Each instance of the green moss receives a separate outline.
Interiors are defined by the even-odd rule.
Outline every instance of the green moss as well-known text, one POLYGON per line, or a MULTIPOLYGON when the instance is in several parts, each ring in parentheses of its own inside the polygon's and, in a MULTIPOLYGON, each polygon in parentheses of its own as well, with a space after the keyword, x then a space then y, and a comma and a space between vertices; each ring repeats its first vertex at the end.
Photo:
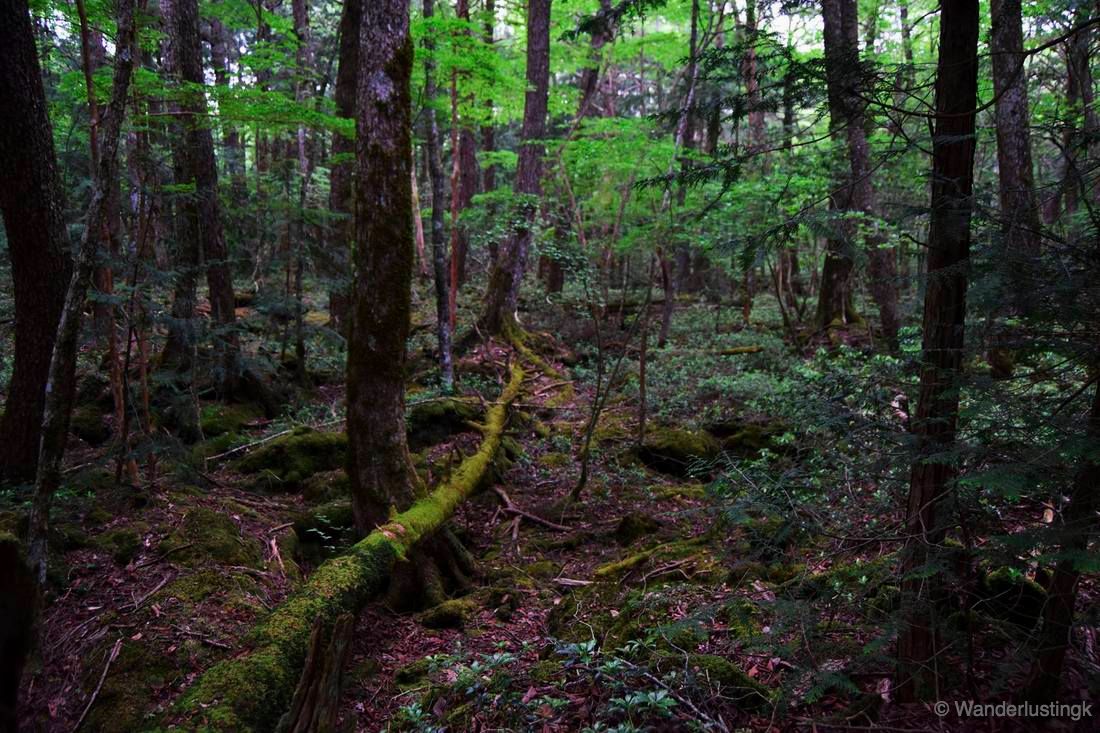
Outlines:
POLYGON ((202 507, 196 507, 189 510, 179 528, 160 543, 159 549, 161 553, 171 552, 170 558, 174 562, 190 566, 198 566, 206 563, 260 567, 262 556, 258 543, 255 539, 241 536, 238 527, 228 515, 202 507))
POLYGON ((418 620, 424 627, 434 629, 463 628, 472 617, 479 606, 477 602, 468 598, 450 599, 438 604, 419 615, 418 620))
POLYGON ((104 419, 104 413, 96 404, 85 404, 74 410, 70 420, 70 431, 92 446, 100 446, 110 438, 111 433, 104 419))
POLYGON ((561 572, 561 565, 550 560, 543 560, 530 563, 523 568, 524 572, 533 578, 544 579, 548 579, 556 577, 561 572))
POLYGON ((534 682, 547 683, 557 678, 562 673, 562 666, 560 662, 550 659, 540 661, 531 666, 529 673, 529 677, 534 682))
POLYGON ((617 542, 623 546, 627 546, 641 538, 655 533, 660 527, 660 523, 649 515, 638 513, 631 513, 624 516, 615 529, 614 536, 617 542))
POLYGON ((142 546, 142 535, 149 530, 148 525, 139 523, 130 526, 110 530, 96 537, 93 541, 93 545, 102 551, 109 553, 114 561, 118 564, 124 566, 130 563, 142 546))
MULTIPOLYGON (((151 709, 157 691, 175 682, 178 673, 172 660, 159 652, 158 648, 146 641, 133 641, 127 640, 121 646, 117 657, 111 665, 97 697, 84 723, 85 729, 108 733, 128 733, 149 728, 153 720, 151 709)), ((83 686, 89 696, 98 682, 100 671, 106 666, 106 660, 114 641, 102 645, 88 657, 83 686)))
POLYGON ((427 681, 430 670, 430 661, 426 658, 421 658, 395 670, 393 678, 398 687, 402 689, 419 686, 427 681))
POLYGON ((294 530, 299 542, 297 557, 312 564, 316 564, 345 550, 353 544, 358 537, 350 500, 344 499, 330 502, 315 508, 297 518, 294 524, 294 530))
POLYGON ((341 468, 345 465, 347 457, 347 436, 343 433, 319 432, 305 427, 295 428, 292 433, 270 442, 238 461, 236 466, 239 471, 248 474, 258 474, 257 484, 270 490, 294 490, 299 484, 317 473, 341 468))
POLYGON ((651 492, 655 499, 676 499, 703 500, 706 496, 705 486, 698 483, 690 484, 661 485, 652 487, 651 492))
POLYGON ((686 430, 668 427, 654 426, 648 430, 641 446, 635 449, 636 455, 646 466, 665 473, 678 476, 687 475, 696 463, 710 461, 718 457, 719 447, 717 441, 706 432, 686 430))
POLYGON ((752 639, 761 633, 763 615, 760 608, 750 600, 742 598, 738 598, 723 605, 716 615, 731 631, 735 637, 742 639, 752 639))
POLYGON ((479 403, 466 399, 456 397, 432 399, 412 405, 407 412, 406 421, 409 449, 414 452, 442 442, 453 434, 470 430, 470 423, 479 421, 484 418, 479 403))
POLYGON ((540 455, 536 460, 537 465, 543 468, 550 469, 555 469, 565 467, 571 464, 573 460, 570 454, 563 452, 549 452, 540 455))
POLYGON ((203 435, 207 438, 212 438, 231 433, 238 433, 248 424, 264 417, 264 412, 261 406, 250 404, 219 404, 206 405, 200 412, 200 424, 203 435))
POLYGON ((1007 621, 1026 629, 1033 628, 1042 613, 1047 600, 1047 593, 1043 587, 1018 570, 1008 567, 1003 567, 986 574, 981 581, 981 591, 983 598, 976 606, 976 610, 986 613, 995 618, 1007 621))
POLYGON ((351 496, 350 479, 344 470, 337 470, 314 474, 302 483, 302 495, 306 502, 313 504, 326 503, 341 499, 346 499, 351 496))
POLYGON ((686 657, 668 656, 666 664, 670 667, 675 664, 680 668, 686 667, 695 682, 704 685, 725 698, 734 700, 742 707, 750 710, 759 708, 772 700, 770 690, 746 674, 741 668, 724 657, 708 654, 691 654, 686 657))
POLYGON ((597 567, 594 573, 597 578, 608 578, 622 575, 656 557, 665 560, 672 560, 681 559, 697 553, 700 547, 706 542, 706 538, 693 538, 693 539, 667 543, 656 546, 626 557, 620 560, 597 567))

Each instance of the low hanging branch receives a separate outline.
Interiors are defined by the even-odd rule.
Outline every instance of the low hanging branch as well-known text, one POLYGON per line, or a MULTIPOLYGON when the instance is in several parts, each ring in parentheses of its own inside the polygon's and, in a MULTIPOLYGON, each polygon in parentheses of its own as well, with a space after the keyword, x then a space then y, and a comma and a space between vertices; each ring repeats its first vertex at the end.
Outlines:
POLYGON ((384 590, 394 565, 405 558, 421 539, 437 531, 452 515, 456 508, 478 488, 489 469, 501 444, 509 407, 520 393, 524 372, 516 363, 510 369, 510 379, 497 402, 488 409, 480 448, 460 464, 449 480, 352 547, 348 553, 323 563, 310 577, 306 584, 252 631, 248 641, 249 650, 234 658, 225 660, 206 671, 176 705, 172 714, 176 727, 188 730, 271 730, 290 703, 307 655, 311 635, 315 622, 330 629, 340 615, 354 611, 384 590))

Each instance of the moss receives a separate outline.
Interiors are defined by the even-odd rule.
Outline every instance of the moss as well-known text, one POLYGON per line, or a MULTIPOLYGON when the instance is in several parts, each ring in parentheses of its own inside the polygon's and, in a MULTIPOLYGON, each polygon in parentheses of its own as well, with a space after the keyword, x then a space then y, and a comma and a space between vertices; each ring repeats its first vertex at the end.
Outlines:
POLYGON ((225 601, 224 605, 231 606, 253 608, 256 604, 251 598, 260 591, 256 581, 246 573, 225 573, 212 570, 201 570, 178 578, 159 591, 155 597, 162 600, 175 599, 189 605, 201 603, 221 593, 225 601))
POLYGON ((655 499, 666 500, 677 500, 681 499, 694 500, 703 500, 706 496, 706 490, 704 485, 697 483, 690 484, 680 484, 655 486, 650 490, 655 499))
POLYGON ((731 631, 734 636, 741 639, 750 639, 760 635, 762 628, 762 613, 760 608, 750 600, 743 598, 737 598, 723 605, 716 615, 731 631))
POLYGON ((105 421, 103 412, 96 404, 87 404, 74 409, 70 421, 70 431, 92 446, 100 446, 111 437, 111 433, 105 421))
POLYGON ((468 598, 450 599, 438 604, 419 615, 418 620, 424 627, 435 629, 452 629, 463 628, 479 607, 476 601, 468 598))
MULTIPOLYGON (((97 697, 84 723, 85 729, 109 733, 128 733, 132 731, 148 729, 153 720, 151 708, 157 692, 171 685, 177 677, 176 665, 149 642, 126 640, 121 646, 117 657, 111 665, 97 697)), ((88 657, 83 685, 89 695, 94 690, 113 643, 104 643, 88 657)))
POLYGON ((621 519, 614 532, 615 539, 621 546, 627 546, 641 538, 655 533, 661 527, 660 523, 649 515, 638 513, 631 513, 626 515, 621 519))
POLYGON ((670 667, 674 665, 680 668, 686 667, 695 682, 705 685, 725 698, 734 700, 743 708, 751 710, 759 708, 772 700, 770 691, 743 671, 740 667, 724 657, 710 654, 689 654, 685 660, 682 656, 670 656, 666 658, 665 666, 670 667))
POLYGON ((299 542, 299 550, 298 557, 307 562, 315 564, 326 558, 331 557, 345 550, 353 544, 358 535, 355 525, 352 507, 348 499, 329 502, 299 516, 294 522, 294 530, 299 542))
POLYGON ((249 537, 242 537, 237 526, 229 516, 204 507, 195 507, 188 511, 180 527, 161 542, 159 548, 160 553, 171 552, 171 561, 190 566, 197 566, 207 563, 253 567, 261 567, 261 552, 257 541, 249 537))
POLYGON ((294 490, 299 484, 317 473, 342 468, 347 461, 347 436, 343 433, 321 432, 304 427, 298 427, 290 434, 270 442, 238 461, 235 467, 244 474, 258 474, 257 485, 270 490, 294 490))
POLYGON ((695 538, 693 539, 661 544, 614 562, 597 567, 594 573, 597 578, 615 577, 626 573, 656 557, 668 560, 682 559, 696 553, 699 547, 707 542, 705 538, 695 538))
POLYGON ((573 460, 570 454, 563 452, 550 452, 540 455, 535 462, 542 468, 551 469, 563 468, 571 464, 573 460))
POLYGON ((533 682, 543 683, 547 683, 553 680, 561 674, 562 670, 562 666, 560 662, 550 659, 546 659, 535 663, 530 669, 528 675, 533 682))
POLYGON ((346 472, 341 470, 317 473, 310 477, 302 483, 302 495, 306 502, 313 504, 327 503, 340 499, 347 499, 351 494, 350 480, 346 472))
POLYGON ((466 399, 456 397, 431 399, 412 405, 407 412, 406 421, 409 449, 414 452, 442 442, 454 434, 470 430, 470 423, 477 423, 484 417, 479 404, 466 399))
POLYGON ((400 688, 405 689, 418 686, 427 681, 430 670, 430 662, 428 658, 421 658, 395 670, 393 675, 394 681, 400 688))
POLYGON ((893 584, 897 559, 895 554, 891 553, 869 560, 858 558, 849 562, 838 560, 827 570, 804 577, 799 589, 801 595, 812 598, 844 592, 858 591, 865 597, 874 597, 883 586, 893 584))
POLYGON ((231 433, 238 433, 249 424, 264 417, 264 412, 261 406, 250 404, 211 404, 202 408, 200 415, 200 424, 204 437, 212 438, 231 433))
POLYGON ((655 426, 648 430, 642 445, 635 450, 637 456, 646 466, 662 472, 678 476, 687 475, 701 461, 711 461, 716 458, 719 452, 719 446, 716 440, 705 432, 655 426))
POLYGON ((995 618, 1008 621, 1024 629, 1033 628, 1041 615, 1047 600, 1047 594, 1044 588, 1021 572, 1013 568, 1003 567, 986 574, 981 580, 980 589, 983 598, 976 606, 976 610, 986 613, 995 618))
POLYGON ((534 578, 543 579, 548 579, 556 577, 561 572, 561 565, 550 560, 541 560, 526 565, 523 569, 526 574, 534 578))
POLYGON ((148 525, 139 524, 110 530, 97 536, 93 541, 93 545, 99 549, 110 554, 113 560, 118 564, 123 566, 128 565, 142 547, 142 535, 149 530, 148 525))

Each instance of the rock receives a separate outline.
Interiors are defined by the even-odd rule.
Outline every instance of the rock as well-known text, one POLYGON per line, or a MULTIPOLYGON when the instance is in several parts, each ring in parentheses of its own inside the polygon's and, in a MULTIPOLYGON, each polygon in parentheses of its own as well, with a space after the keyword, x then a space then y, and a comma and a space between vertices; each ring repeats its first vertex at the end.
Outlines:
POLYGON ((647 431, 644 442, 636 451, 637 456, 647 467, 676 476, 685 476, 692 472, 698 463, 712 461, 719 455, 720 447, 715 439, 705 432, 655 426, 647 431))
POLYGON ((992 616, 1012 623, 1024 629, 1030 629, 1034 627, 1042 613, 1047 600, 1047 594, 1044 588, 1021 572, 1011 567, 1002 567, 987 574, 982 578, 980 589, 983 599, 975 606, 975 610, 987 613, 992 616))
POLYGON ((639 513, 630 513, 623 517, 616 528, 614 534, 616 541, 623 546, 628 546, 640 538, 655 533, 660 527, 660 523, 650 516, 639 513))
POLYGON ((162 553, 171 552, 170 561, 190 566, 197 566, 207 563, 253 567, 262 567, 262 554, 257 541, 249 537, 242 537, 237 526, 230 516, 202 507, 197 507, 189 510, 179 528, 160 543, 158 551, 162 553))
POLYGON ((290 434, 279 438, 259 448, 235 463, 237 469, 246 474, 258 474, 257 483, 261 488, 278 491, 296 490, 301 483, 317 473, 342 468, 347 461, 347 437, 345 433, 321 432, 305 427, 298 427, 290 434))
POLYGON ((411 406, 407 413, 406 422, 409 450, 415 452, 427 447, 438 444, 454 434, 470 430, 469 422, 476 422, 483 418, 483 412, 478 404, 459 398, 438 398, 417 403, 411 406))
POLYGON ((84 404, 73 411, 70 422, 70 431, 90 445, 96 447, 106 442, 111 436, 110 430, 105 422, 103 411, 95 404, 84 404))
POLYGON ((420 614, 418 621, 427 628, 436 629, 455 629, 462 628, 472 616, 478 607, 477 602, 467 598, 447 600, 420 614))
POLYGON ((203 435, 207 438, 212 438, 227 434, 237 433, 248 424, 264 417, 264 411, 261 406, 250 404, 211 404, 204 407, 200 414, 200 424, 203 435))

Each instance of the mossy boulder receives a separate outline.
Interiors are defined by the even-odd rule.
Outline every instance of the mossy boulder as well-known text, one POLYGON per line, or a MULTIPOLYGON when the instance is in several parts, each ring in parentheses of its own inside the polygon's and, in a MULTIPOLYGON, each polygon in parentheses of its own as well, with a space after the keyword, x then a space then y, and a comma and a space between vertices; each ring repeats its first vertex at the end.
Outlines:
POLYGON ((789 432, 789 427, 780 421, 758 422, 734 419, 709 424, 705 430, 720 442, 722 450, 743 456, 754 456, 766 449, 776 452, 782 452, 787 449, 780 440, 781 436, 789 432))
POLYGON ((417 687, 427 681, 430 671, 430 662, 428 658, 421 658, 395 670, 393 677, 395 684, 401 689, 405 690, 413 687, 417 687))
POLYGON ((237 526, 229 516, 204 507, 194 507, 187 512, 179 528, 162 540, 158 549, 162 553, 169 553, 173 562, 189 566, 198 566, 204 564, 233 565, 259 568, 262 564, 262 553, 257 539, 242 536, 237 526))
POLYGON ((574 461, 570 454, 563 452, 548 452, 538 456, 536 463, 541 467, 547 469, 559 469, 568 466, 574 461))
POLYGON ((409 409, 406 416, 409 450, 416 451, 442 442, 452 435, 471 429, 469 423, 483 420, 483 412, 479 404, 462 398, 437 398, 414 404, 409 409))
POLYGON ((110 438, 111 434, 106 422, 104 413, 97 404, 86 404, 74 409, 70 421, 70 431, 91 446, 100 446, 110 438))
POLYGON ((711 654, 690 654, 685 658, 681 655, 666 655, 659 666, 669 669, 686 669, 694 683, 703 686, 727 699, 735 700, 739 707, 748 710, 755 710, 771 702, 772 694, 770 690, 755 680, 737 665, 724 657, 711 654))
POLYGON ((110 554, 113 560, 118 564, 122 566, 129 564, 141 549, 143 532, 148 531, 148 525, 138 524, 109 530, 94 538, 93 545, 99 549, 110 554))
POLYGON ((720 449, 718 442, 704 431, 680 429, 670 427, 654 426, 648 430, 641 446, 635 449, 637 457, 641 462, 652 469, 676 476, 686 476, 718 457, 720 449))
POLYGON ((341 500, 345 500, 351 495, 350 480, 345 470, 334 470, 314 474, 303 482, 301 488, 303 499, 310 504, 321 504, 341 500))
POLYGON ((321 432, 305 427, 298 427, 290 434, 274 440, 236 462, 237 469, 243 473, 257 475, 257 486, 274 491, 287 491, 297 489, 301 483, 317 473, 342 468, 347 462, 347 437, 345 433, 321 432))
POLYGON ((628 546, 643 537, 654 534, 661 526, 657 520, 648 515, 634 512, 626 515, 621 519, 614 532, 615 539, 621 546, 628 546))
POLYGON ((238 433, 248 425, 264 417, 264 411, 262 407, 254 404, 211 404, 202 408, 200 415, 200 424, 203 434, 207 439, 231 433, 238 433))
MULTIPOLYGON (((155 715, 152 709, 157 693, 173 684, 182 674, 178 665, 147 640, 127 640, 122 643, 117 656, 110 667, 95 702, 84 721, 84 728, 102 733, 128 733, 153 727, 155 715)), ((86 660, 83 686, 89 696, 95 688, 113 646, 112 642, 101 644, 86 660)))
POLYGON ((323 560, 336 555, 352 545, 358 538, 352 507, 349 500, 343 499, 326 503, 298 516, 294 524, 294 531, 298 538, 298 558, 315 565, 323 560))
POLYGON ((1032 629, 1041 615, 1047 600, 1047 594, 1044 588, 1019 570, 1009 567, 1002 567, 986 574, 981 578, 980 589, 982 597, 974 610, 985 613, 995 618, 1010 622, 1024 629, 1032 629))
POLYGON ((468 598, 446 600, 425 611, 418 616, 418 620, 424 627, 434 629, 462 629, 474 615, 479 607, 475 600, 468 598))
POLYGON ((561 572, 561 564, 549 560, 541 560, 530 563, 524 567, 524 572, 532 578, 543 579, 550 579, 555 577, 561 572))

